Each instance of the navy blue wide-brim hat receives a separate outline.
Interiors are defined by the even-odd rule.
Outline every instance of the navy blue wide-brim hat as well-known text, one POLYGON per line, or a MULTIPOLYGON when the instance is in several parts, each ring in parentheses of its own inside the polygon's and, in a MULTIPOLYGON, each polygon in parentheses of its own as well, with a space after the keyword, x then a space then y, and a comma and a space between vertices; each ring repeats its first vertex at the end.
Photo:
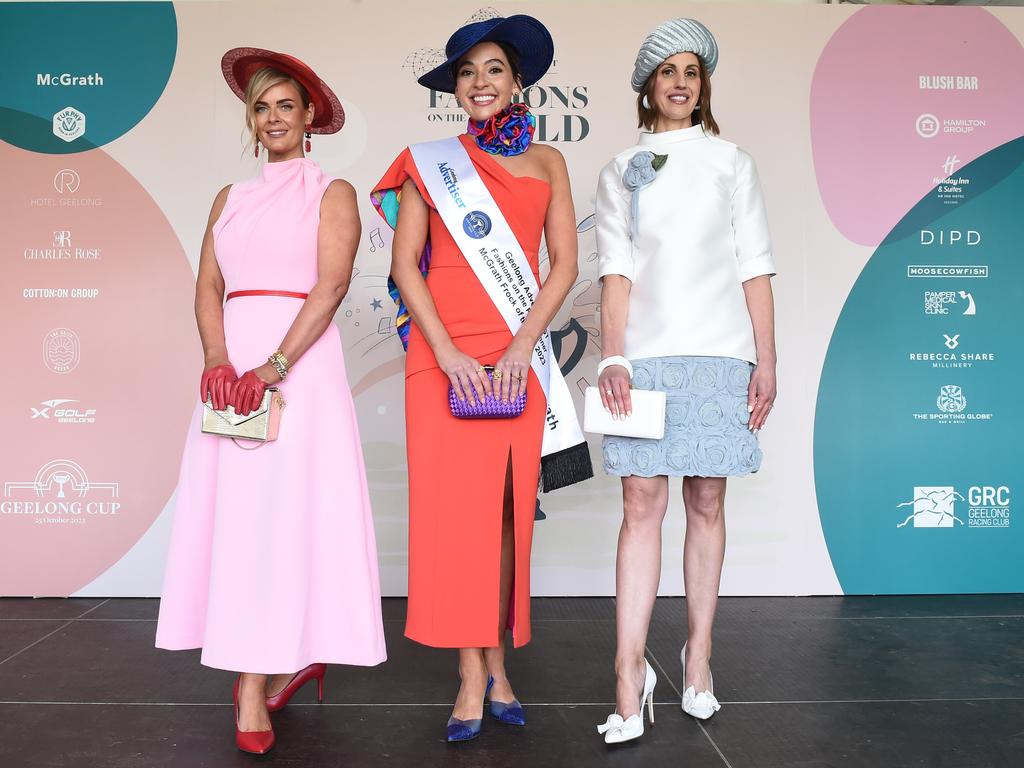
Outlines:
POLYGON ((451 71, 454 64, 476 45, 483 42, 503 42, 514 48, 519 53, 523 88, 527 87, 537 82, 549 69, 553 60, 554 46, 552 38, 546 27, 536 18, 523 14, 495 18, 466 25, 457 30, 449 39, 445 47, 446 61, 437 67, 418 78, 418 83, 433 90, 450 93, 455 92, 455 81, 451 71))

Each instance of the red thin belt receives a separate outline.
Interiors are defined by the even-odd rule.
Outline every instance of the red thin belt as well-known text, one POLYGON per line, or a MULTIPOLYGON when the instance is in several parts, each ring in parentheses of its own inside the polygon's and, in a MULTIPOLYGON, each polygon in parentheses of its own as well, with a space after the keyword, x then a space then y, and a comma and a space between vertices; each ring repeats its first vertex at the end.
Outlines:
POLYGON ((266 290, 242 290, 228 293, 226 300, 242 297, 253 296, 271 296, 304 299, 308 298, 308 293, 286 291, 266 290))

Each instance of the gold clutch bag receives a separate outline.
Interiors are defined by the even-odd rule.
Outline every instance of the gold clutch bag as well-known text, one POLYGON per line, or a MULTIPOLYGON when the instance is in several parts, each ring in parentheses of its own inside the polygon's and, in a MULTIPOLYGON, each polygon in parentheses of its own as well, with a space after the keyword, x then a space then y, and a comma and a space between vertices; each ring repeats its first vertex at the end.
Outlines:
POLYGON ((276 387, 270 387, 265 390, 262 402, 257 409, 244 416, 237 415, 230 404, 223 410, 215 410, 212 406, 212 400, 205 403, 202 421, 202 432, 226 437, 238 440, 248 440, 263 443, 277 439, 282 409, 286 406, 283 397, 276 387))

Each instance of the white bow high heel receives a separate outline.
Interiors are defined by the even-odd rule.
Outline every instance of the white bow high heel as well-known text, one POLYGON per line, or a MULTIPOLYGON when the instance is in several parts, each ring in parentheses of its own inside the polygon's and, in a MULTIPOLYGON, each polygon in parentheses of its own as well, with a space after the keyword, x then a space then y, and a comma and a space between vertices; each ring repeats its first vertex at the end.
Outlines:
POLYGON ((680 655, 683 668, 682 686, 685 688, 682 697, 682 711, 700 720, 707 720, 716 712, 720 710, 721 706, 713 693, 713 678, 709 665, 709 676, 712 690, 707 690, 697 693, 694 686, 686 687, 685 664, 685 655, 686 645, 685 643, 680 655))
POLYGON ((604 734, 606 744, 613 744, 627 741, 640 737, 644 732, 644 706, 647 705, 649 719, 653 726, 654 720, 654 710, 653 693, 657 680, 656 674, 650 664, 645 660, 645 680, 640 699, 640 712, 624 720, 617 712, 609 715, 605 723, 597 726, 598 734, 604 734))

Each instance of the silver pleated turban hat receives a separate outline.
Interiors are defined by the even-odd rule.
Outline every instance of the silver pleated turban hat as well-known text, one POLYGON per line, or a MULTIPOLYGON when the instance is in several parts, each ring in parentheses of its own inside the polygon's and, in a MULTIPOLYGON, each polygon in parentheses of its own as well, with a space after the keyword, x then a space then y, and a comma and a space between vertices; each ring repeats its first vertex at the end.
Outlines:
POLYGON ((701 57, 709 77, 714 71, 718 61, 718 45, 712 33, 699 21, 687 18, 677 18, 662 23, 649 34, 639 49, 631 81, 632 89, 639 93, 648 78, 662 62, 673 55, 684 52, 691 52, 701 57))

